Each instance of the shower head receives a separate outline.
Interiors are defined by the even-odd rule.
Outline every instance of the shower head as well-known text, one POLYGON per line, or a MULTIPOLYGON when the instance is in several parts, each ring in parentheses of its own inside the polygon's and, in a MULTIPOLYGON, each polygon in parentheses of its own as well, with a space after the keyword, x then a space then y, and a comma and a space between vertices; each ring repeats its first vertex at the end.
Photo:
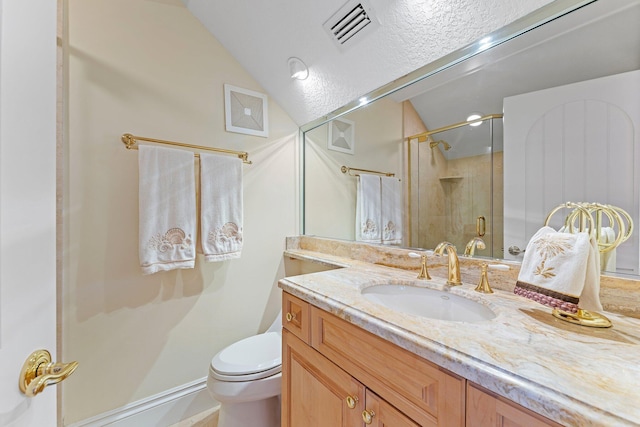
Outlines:
POLYGON ((430 148, 432 149, 436 147, 441 143, 445 151, 447 151, 451 149, 451 146, 446 141, 442 140, 437 140, 439 141, 431 141, 429 144, 430 148))

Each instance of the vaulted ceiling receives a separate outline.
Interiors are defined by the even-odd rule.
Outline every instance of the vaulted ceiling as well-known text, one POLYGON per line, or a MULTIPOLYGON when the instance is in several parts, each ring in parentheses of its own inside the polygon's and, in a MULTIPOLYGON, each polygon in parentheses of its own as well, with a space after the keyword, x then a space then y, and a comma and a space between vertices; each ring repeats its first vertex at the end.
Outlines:
POLYGON ((360 0, 354 2, 343 0, 234 0, 182 0, 188 8, 282 108, 289 114, 299 126, 325 115, 377 88, 470 43, 552 1, 550 0, 360 0), (362 3, 375 25, 357 35, 340 47, 322 25, 344 7, 362 3), (309 67, 309 77, 304 80, 293 80, 290 76, 287 61, 290 57, 299 57, 309 67))

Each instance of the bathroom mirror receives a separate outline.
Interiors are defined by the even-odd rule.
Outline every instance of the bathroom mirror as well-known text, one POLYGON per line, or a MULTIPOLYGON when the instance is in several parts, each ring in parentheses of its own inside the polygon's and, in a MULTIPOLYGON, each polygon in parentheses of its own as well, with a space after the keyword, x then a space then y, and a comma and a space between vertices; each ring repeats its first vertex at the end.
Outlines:
MULTIPOLYGON (((556 180, 587 183, 589 189, 598 187, 598 200, 570 200, 608 203, 624 207, 637 222, 639 218, 639 166, 640 116, 637 83, 640 66, 640 0, 599 0, 591 2, 574 2, 568 14, 555 2, 527 17, 373 92, 366 97, 371 102, 355 101, 324 118, 303 126, 304 168, 303 174, 304 202, 303 234, 355 241, 356 190, 358 169, 393 174, 402 181, 404 200, 403 247, 432 248, 440 240, 453 240, 461 254, 467 244, 482 231, 486 249, 474 248, 476 256, 521 260, 532 227, 540 228, 550 207, 567 200, 564 187, 547 183, 542 196, 523 197, 527 190, 521 184, 542 179, 538 174, 524 174, 513 154, 527 145, 527 136, 510 137, 510 117, 517 116, 506 108, 541 104, 544 113, 547 94, 560 88, 566 92, 560 104, 571 104, 574 88, 624 75, 628 80, 616 81, 616 90, 589 88, 584 90, 627 93, 631 95, 630 107, 622 113, 602 103, 586 104, 563 110, 559 114, 575 115, 577 111, 595 111, 596 117, 614 117, 593 129, 591 116, 585 113, 570 129, 582 128, 600 142, 600 149, 563 145, 553 139, 542 153, 526 153, 529 162, 536 157, 547 165, 529 163, 526 171, 551 169, 563 171, 556 180), (476 126, 464 126, 448 129, 451 125, 465 122, 470 114, 498 115, 504 112, 506 117, 489 119, 476 126), (443 128, 447 130, 431 135, 422 143, 406 137, 443 128), (622 174, 614 179, 604 179, 600 165, 622 174), (621 134, 602 132, 602 128, 621 129, 621 134), (548 200, 537 200, 551 194, 548 200), (350 149, 337 150, 342 145, 350 149)), ((614 272, 639 275, 638 231, 618 251, 619 263, 614 272)), ((551 118, 545 124, 518 107, 519 119, 533 121, 526 129, 550 128, 551 118)), ((573 137, 561 130, 568 141, 573 137)))

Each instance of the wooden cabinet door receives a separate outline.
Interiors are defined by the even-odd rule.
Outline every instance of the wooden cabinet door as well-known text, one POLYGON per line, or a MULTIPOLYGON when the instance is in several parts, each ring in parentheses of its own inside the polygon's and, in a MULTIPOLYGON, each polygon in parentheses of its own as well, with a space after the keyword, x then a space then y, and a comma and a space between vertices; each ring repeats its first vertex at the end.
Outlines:
MULTIPOLYGON (((366 399, 365 410, 370 416, 371 423, 366 425, 374 427, 420 427, 420 426, 397 409, 368 389, 366 391, 366 399)), ((366 419, 366 414, 363 412, 363 419, 366 419)))
POLYGON ((467 393, 467 427, 560 427, 560 425, 523 407, 491 393, 487 391, 481 390, 476 386, 468 382, 467 393))
POLYGON ((349 427, 364 425, 361 416, 364 409, 365 393, 364 386, 316 351, 285 329, 283 333, 282 412, 282 427, 349 427))

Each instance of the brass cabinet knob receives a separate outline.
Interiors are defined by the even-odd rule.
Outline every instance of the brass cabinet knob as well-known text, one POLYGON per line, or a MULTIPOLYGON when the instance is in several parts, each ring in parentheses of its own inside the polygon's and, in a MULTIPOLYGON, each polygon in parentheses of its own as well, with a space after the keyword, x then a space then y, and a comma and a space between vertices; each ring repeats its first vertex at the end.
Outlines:
POLYGON ((350 409, 354 409, 359 400, 357 396, 347 396, 345 400, 347 405, 350 409))
POLYGON ((65 379, 74 372, 78 365, 78 362, 62 363, 52 363, 51 354, 46 350, 37 350, 30 355, 25 362, 22 368, 19 379, 19 388, 27 397, 33 397, 44 390, 46 386, 59 383, 65 379))
POLYGON ((372 424, 373 420, 373 418, 375 415, 374 411, 372 410, 366 411, 368 410, 364 410, 362 413, 362 417, 365 424, 372 424))
POLYGON ((295 319, 296 319, 296 315, 289 312, 287 312, 285 316, 286 320, 289 322, 290 322, 295 319))

